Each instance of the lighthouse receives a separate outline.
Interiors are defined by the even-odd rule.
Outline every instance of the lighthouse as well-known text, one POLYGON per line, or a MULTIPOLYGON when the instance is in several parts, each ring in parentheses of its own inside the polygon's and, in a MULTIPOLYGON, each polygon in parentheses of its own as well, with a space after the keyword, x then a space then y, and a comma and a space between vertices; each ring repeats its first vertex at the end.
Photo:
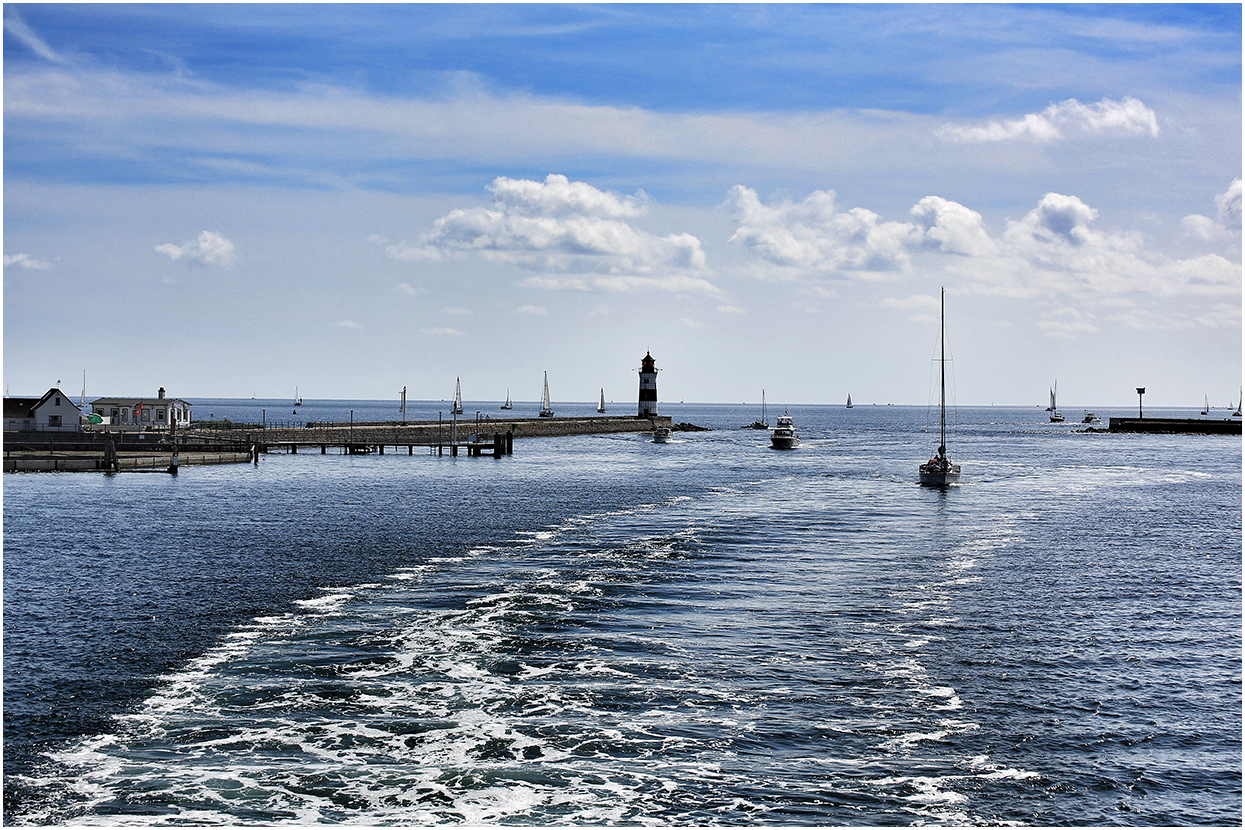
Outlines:
POLYGON ((649 417, 658 415, 657 383, 656 383, 658 370, 655 366, 655 362, 650 352, 642 360, 639 377, 639 390, 638 413, 639 417, 649 417))

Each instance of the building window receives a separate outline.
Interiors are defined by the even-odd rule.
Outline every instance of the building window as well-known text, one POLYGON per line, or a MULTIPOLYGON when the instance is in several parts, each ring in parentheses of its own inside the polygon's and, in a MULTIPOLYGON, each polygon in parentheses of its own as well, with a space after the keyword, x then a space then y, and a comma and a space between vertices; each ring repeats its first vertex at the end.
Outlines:
POLYGON ((60 415, 49 415, 48 420, 48 427, 56 427, 58 428, 62 426, 62 419, 60 415))
POLYGON ((156 420, 162 423, 165 419, 165 409, 156 409, 156 420))
POLYGON ((142 410, 142 414, 141 418, 143 422, 150 422, 150 409, 144 408, 142 410))

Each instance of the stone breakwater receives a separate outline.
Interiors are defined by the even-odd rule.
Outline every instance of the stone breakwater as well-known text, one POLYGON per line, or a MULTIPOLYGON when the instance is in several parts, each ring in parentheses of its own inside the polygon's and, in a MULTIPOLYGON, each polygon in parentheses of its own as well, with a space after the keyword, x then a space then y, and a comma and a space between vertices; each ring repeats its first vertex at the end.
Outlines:
MULTIPOLYGON (((253 440, 273 448, 285 445, 364 446, 433 446, 453 442, 454 428, 452 420, 410 422, 314 423, 298 428, 269 429, 259 433, 251 433, 253 440)), ((548 418, 503 418, 459 419, 456 430, 458 443, 466 442, 470 436, 478 434, 481 440, 491 440, 494 435, 512 433, 514 438, 554 437, 627 432, 650 432, 656 427, 673 427, 671 417, 602 416, 598 417, 548 418)))

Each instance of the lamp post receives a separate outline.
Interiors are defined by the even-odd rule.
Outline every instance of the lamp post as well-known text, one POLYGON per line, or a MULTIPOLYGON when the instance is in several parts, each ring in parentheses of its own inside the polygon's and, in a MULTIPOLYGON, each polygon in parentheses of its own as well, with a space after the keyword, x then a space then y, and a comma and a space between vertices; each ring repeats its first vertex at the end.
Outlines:
POLYGON ((1139 419, 1143 418, 1142 411, 1142 397, 1145 392, 1145 387, 1137 387, 1136 390, 1139 396, 1139 419))

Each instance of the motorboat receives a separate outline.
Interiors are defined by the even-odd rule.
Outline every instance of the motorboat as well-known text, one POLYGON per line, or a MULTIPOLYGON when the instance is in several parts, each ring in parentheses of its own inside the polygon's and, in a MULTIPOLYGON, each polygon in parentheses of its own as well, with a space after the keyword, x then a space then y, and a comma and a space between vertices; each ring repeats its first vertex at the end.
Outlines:
MULTIPOLYGON (((952 463, 947 455, 946 448, 945 341, 945 287, 941 293, 940 308, 940 443, 933 457, 919 466, 919 479, 921 485, 936 486, 945 486, 959 481, 961 470, 960 465, 952 463)), ((1051 408, 1054 408, 1054 393, 1052 389, 1051 398, 1051 408)))
POLYGON ((1083 423, 1090 424, 1101 423, 1101 419, 1095 414, 1091 412, 1087 412, 1083 419, 1083 423))
POLYGON ((800 439, 795 429, 792 417, 785 412, 776 419, 776 424, 771 436, 771 446, 776 449, 793 449, 798 446, 800 439))

